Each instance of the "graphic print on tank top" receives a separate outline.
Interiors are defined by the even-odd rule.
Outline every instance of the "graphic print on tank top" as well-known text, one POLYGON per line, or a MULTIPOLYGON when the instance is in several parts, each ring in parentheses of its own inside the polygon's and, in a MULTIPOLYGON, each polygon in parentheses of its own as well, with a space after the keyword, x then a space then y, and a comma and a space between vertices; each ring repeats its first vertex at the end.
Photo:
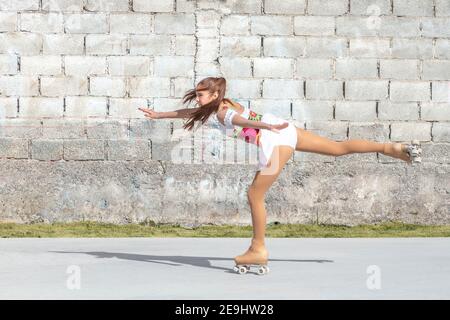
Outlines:
MULTIPOLYGON (((259 139, 261 135, 261 129, 257 128, 235 127, 233 133, 233 137, 243 139, 245 142, 254 144, 260 146, 259 139)), ((261 121, 262 115, 251 110, 249 110, 249 114, 247 118, 248 120, 261 121)), ((225 109, 229 108, 226 106, 224 106, 224 110, 225 109)))
MULTIPOLYGON (((224 135, 231 138, 236 138, 244 140, 247 143, 254 144, 259 148, 260 145, 261 129, 257 128, 245 128, 237 126, 230 127, 229 125, 225 125, 220 122, 217 117, 217 112, 208 120, 208 124, 205 135, 202 149, 208 153, 209 157, 218 160, 223 160, 225 149, 225 144, 224 135)), ((247 106, 243 106, 244 110, 242 113, 237 112, 233 107, 229 107, 230 109, 234 110, 242 117, 251 120, 261 121, 263 115, 250 110, 247 106)), ((228 107, 229 106, 224 106, 225 111, 228 107)))

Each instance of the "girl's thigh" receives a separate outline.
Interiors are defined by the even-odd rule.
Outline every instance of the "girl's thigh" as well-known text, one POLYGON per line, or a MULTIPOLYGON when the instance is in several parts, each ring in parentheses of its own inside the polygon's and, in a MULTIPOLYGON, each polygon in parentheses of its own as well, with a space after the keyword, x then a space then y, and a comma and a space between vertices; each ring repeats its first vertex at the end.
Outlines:
POLYGON ((258 190, 260 192, 265 193, 277 178, 285 165, 291 157, 294 151, 294 150, 291 146, 283 145, 273 147, 273 152, 268 162, 268 166, 259 171, 257 171, 250 188, 258 190))

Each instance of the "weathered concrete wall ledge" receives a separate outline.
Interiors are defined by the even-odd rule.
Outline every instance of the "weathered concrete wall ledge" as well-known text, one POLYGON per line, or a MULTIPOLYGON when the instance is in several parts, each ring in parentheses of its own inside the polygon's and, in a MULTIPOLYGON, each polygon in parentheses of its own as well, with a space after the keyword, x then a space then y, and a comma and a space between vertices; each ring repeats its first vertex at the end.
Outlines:
MULTIPOLYGON (((254 175, 254 165, 175 164, 170 161, 153 160, 135 161, 48 161, 9 159, 1 159, 0 164, 0 221, 12 221, 20 223, 45 222, 98 221, 102 222, 127 223, 151 220, 160 223, 201 224, 251 224, 251 215, 246 193, 254 175)), ((450 163, 424 162, 420 165, 411 167, 399 162, 379 163, 370 160, 362 161, 368 153, 335 158, 329 157, 333 162, 307 161, 289 161, 278 179, 267 193, 266 200, 268 222, 277 221, 284 223, 323 223, 352 225, 364 223, 375 223, 392 220, 424 224, 450 224, 450 163)), ((296 156, 308 154, 296 152, 296 156)))

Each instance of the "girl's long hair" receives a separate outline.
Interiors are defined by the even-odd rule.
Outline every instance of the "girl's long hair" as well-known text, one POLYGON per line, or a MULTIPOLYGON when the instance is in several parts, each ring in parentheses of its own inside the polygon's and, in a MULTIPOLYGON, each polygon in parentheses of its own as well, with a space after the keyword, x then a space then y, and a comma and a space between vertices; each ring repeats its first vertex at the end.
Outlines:
POLYGON ((225 97, 226 86, 226 82, 225 78, 221 77, 208 77, 203 79, 198 83, 196 88, 187 91, 183 98, 183 104, 189 103, 196 98, 196 91, 208 90, 211 94, 217 91, 218 93, 218 97, 207 104, 201 106, 198 110, 191 114, 187 121, 183 126, 183 128, 188 130, 192 130, 196 121, 200 122, 197 128, 205 123, 211 115, 213 113, 218 111, 220 104, 223 100, 233 105, 235 104, 230 100, 225 97))

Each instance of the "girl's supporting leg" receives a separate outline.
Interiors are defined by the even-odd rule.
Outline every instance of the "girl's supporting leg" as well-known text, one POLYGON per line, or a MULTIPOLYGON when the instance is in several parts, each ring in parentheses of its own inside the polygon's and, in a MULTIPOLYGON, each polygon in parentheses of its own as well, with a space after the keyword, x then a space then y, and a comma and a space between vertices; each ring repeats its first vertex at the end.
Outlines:
POLYGON ((268 254, 265 245, 266 212, 265 207, 265 194, 281 172, 283 168, 294 152, 293 147, 282 145, 275 147, 272 155, 269 161, 269 166, 268 170, 257 171, 253 181, 248 190, 248 198, 251 209, 253 230, 253 236, 251 245, 247 252, 240 256, 235 257, 236 264, 255 263, 262 263, 267 260, 268 254))
POLYGON ((296 151, 300 151, 316 153, 333 156, 340 156, 352 153, 359 153, 378 152, 383 154, 389 156, 401 159, 410 163, 411 161, 406 151, 406 146, 399 143, 380 143, 368 140, 354 139, 343 141, 335 141, 315 134, 309 131, 297 127, 297 140, 296 151))

